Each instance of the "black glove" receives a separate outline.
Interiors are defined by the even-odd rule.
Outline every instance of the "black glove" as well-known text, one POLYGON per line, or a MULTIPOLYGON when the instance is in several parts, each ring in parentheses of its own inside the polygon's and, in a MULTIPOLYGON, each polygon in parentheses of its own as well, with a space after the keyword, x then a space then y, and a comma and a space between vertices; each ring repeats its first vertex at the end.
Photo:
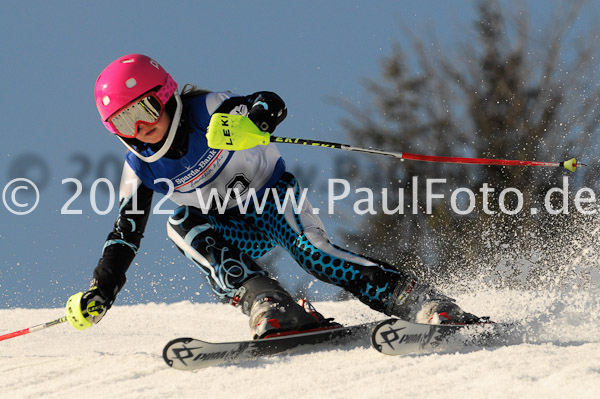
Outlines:
POLYGON ((81 299, 81 309, 86 310, 90 318, 92 323, 96 324, 103 318, 107 311, 111 306, 113 301, 110 301, 103 296, 100 291, 97 287, 94 287, 89 290, 85 292, 81 299))
POLYGON ((272 92, 259 92, 252 95, 253 102, 249 111, 248 116, 260 130, 267 132, 273 133, 277 125, 283 121, 287 115, 287 109, 283 100, 276 94, 272 92))

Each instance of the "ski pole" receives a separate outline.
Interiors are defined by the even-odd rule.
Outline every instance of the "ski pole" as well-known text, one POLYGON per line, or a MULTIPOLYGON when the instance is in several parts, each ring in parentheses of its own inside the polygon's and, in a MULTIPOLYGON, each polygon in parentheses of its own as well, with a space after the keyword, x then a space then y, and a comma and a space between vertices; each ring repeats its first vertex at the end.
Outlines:
POLYGON ((439 156, 426 155, 401 152, 396 152, 386 151, 369 148, 356 147, 349 145, 329 142, 296 138, 287 138, 270 136, 270 142, 281 143, 287 143, 340 149, 343 150, 367 153, 390 156, 403 160, 410 160, 441 163, 471 164, 488 165, 513 166, 533 166, 556 167, 563 167, 573 172, 578 168, 585 165, 577 162, 575 158, 562 162, 551 162, 529 161, 498 159, 439 156))
POLYGON ((575 158, 560 162, 520 161, 516 160, 437 156, 378 150, 379 149, 366 148, 331 142, 298 138, 277 137, 262 131, 248 118, 241 115, 233 115, 217 113, 212 116, 206 135, 209 147, 218 149, 241 150, 271 143, 294 144, 339 149, 343 150, 389 156, 404 160, 444 163, 469 164, 511 166, 530 166, 561 167, 574 172, 577 167, 585 166, 585 164, 577 162, 575 158))
POLYGON ((42 324, 31 327, 18 331, 17 331, 0 336, 0 341, 4 340, 23 335, 34 332, 56 325, 60 324, 67 321, 67 317, 65 316, 58 319, 42 324))

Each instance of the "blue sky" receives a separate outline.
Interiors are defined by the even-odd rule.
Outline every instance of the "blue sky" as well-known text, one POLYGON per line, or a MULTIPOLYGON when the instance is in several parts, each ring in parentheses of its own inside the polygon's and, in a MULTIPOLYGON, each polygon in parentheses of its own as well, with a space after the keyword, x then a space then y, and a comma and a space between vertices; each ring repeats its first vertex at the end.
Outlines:
MULTIPOLYGON (((250 2, 149 1, 57 2, 6 2, 0 20, 1 83, 2 147, 0 154, 0 190, 16 177, 28 177, 40 185, 40 204, 33 213, 15 217, 0 203, 0 308, 19 306, 33 307, 62 306, 70 295, 86 288, 116 214, 116 208, 106 216, 96 215, 90 204, 91 183, 98 177, 108 177, 116 183, 124 148, 101 124, 93 100, 93 84, 100 71, 116 57, 135 52, 151 55, 169 71, 181 87, 186 81, 213 90, 230 90, 244 95, 265 89, 277 92, 287 101, 289 116, 276 133, 283 135, 347 142, 339 122, 347 114, 331 99, 346 99, 358 106, 372 102, 362 84, 364 78, 379 79, 381 57, 389 55, 394 42, 405 43, 401 23, 413 31, 435 35, 442 42, 457 43, 463 40, 475 13, 471 1, 335 1, 311 2, 254 1, 250 2), (61 181, 75 176, 84 182, 84 191, 69 207, 82 210, 82 215, 61 215, 61 209, 72 195, 72 186, 61 181)), ((207 284, 165 237, 166 216, 156 214, 150 221, 142 247, 128 275, 129 281, 119 300, 125 303, 141 301, 207 300, 207 284)), ((292 170, 316 164, 320 175, 303 185, 311 187, 327 179, 332 172, 331 155, 327 150, 279 147, 292 170)), ((540 0, 527 2, 536 17, 549 14, 554 3, 540 0)), ((292 267, 281 272, 291 284, 307 277, 300 268, 292 267)), ((101 189, 96 196, 98 208, 106 208, 109 196, 101 189)), ((324 220, 334 239, 336 221, 324 220)), ((597 5, 588 5, 590 14, 597 15, 597 5)), ((320 285, 311 288, 315 294, 320 285)), ((291 263, 290 257, 281 261, 291 263)))

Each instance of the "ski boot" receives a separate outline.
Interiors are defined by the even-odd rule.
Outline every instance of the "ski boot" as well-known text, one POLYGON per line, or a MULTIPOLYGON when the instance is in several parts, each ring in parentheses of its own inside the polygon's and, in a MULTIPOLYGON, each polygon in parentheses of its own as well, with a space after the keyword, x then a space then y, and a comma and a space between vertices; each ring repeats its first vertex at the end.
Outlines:
POLYGON ((433 301, 424 303, 420 310, 416 314, 415 320, 417 323, 434 324, 472 324, 479 323, 482 319, 470 313, 463 311, 459 306, 455 304, 453 299, 448 298, 448 300, 433 301))
POLYGON ((301 305, 295 302, 289 293, 276 281, 264 276, 260 276, 252 279, 243 284, 235 295, 234 304, 239 303, 242 308, 242 312, 250 316, 249 323, 253 340, 288 332, 337 327, 338 323, 333 323, 331 319, 326 319, 306 301, 301 305))
POLYGON ((482 322, 484 319, 462 310, 455 302, 455 300, 443 294, 436 290, 428 284, 419 282, 414 278, 409 278, 408 283, 404 282, 399 284, 389 305, 386 313, 401 319, 417 323, 434 324, 472 324, 482 322))

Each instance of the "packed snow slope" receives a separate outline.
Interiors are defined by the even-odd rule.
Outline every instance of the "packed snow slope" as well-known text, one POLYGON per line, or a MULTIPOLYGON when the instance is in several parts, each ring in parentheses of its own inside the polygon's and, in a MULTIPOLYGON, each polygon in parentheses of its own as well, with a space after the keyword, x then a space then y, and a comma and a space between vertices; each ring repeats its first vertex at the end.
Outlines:
MULTIPOLYGON (((247 398, 430 398, 600 398, 600 303, 597 290, 561 292, 539 291, 494 291, 487 289, 458 296, 459 303, 468 310, 478 314, 488 314, 499 320, 522 320, 527 330, 521 340, 509 346, 494 348, 457 348, 443 352, 395 357, 385 356, 368 347, 357 346, 275 357, 190 372, 169 369, 161 358, 163 345, 171 339, 180 336, 191 336, 213 341, 246 339, 248 335, 247 318, 234 308, 223 304, 194 304, 187 302, 113 307, 101 323, 80 333, 66 323, 23 336, 0 342, 0 397, 13 399, 36 398, 75 398, 86 396, 109 398, 213 398, 224 397, 247 398)), ((0 335, 61 317, 63 309, 1 309, 0 314, 0 335)), ((357 301, 316 303, 318 310, 347 324, 378 319, 379 315, 357 301)))

